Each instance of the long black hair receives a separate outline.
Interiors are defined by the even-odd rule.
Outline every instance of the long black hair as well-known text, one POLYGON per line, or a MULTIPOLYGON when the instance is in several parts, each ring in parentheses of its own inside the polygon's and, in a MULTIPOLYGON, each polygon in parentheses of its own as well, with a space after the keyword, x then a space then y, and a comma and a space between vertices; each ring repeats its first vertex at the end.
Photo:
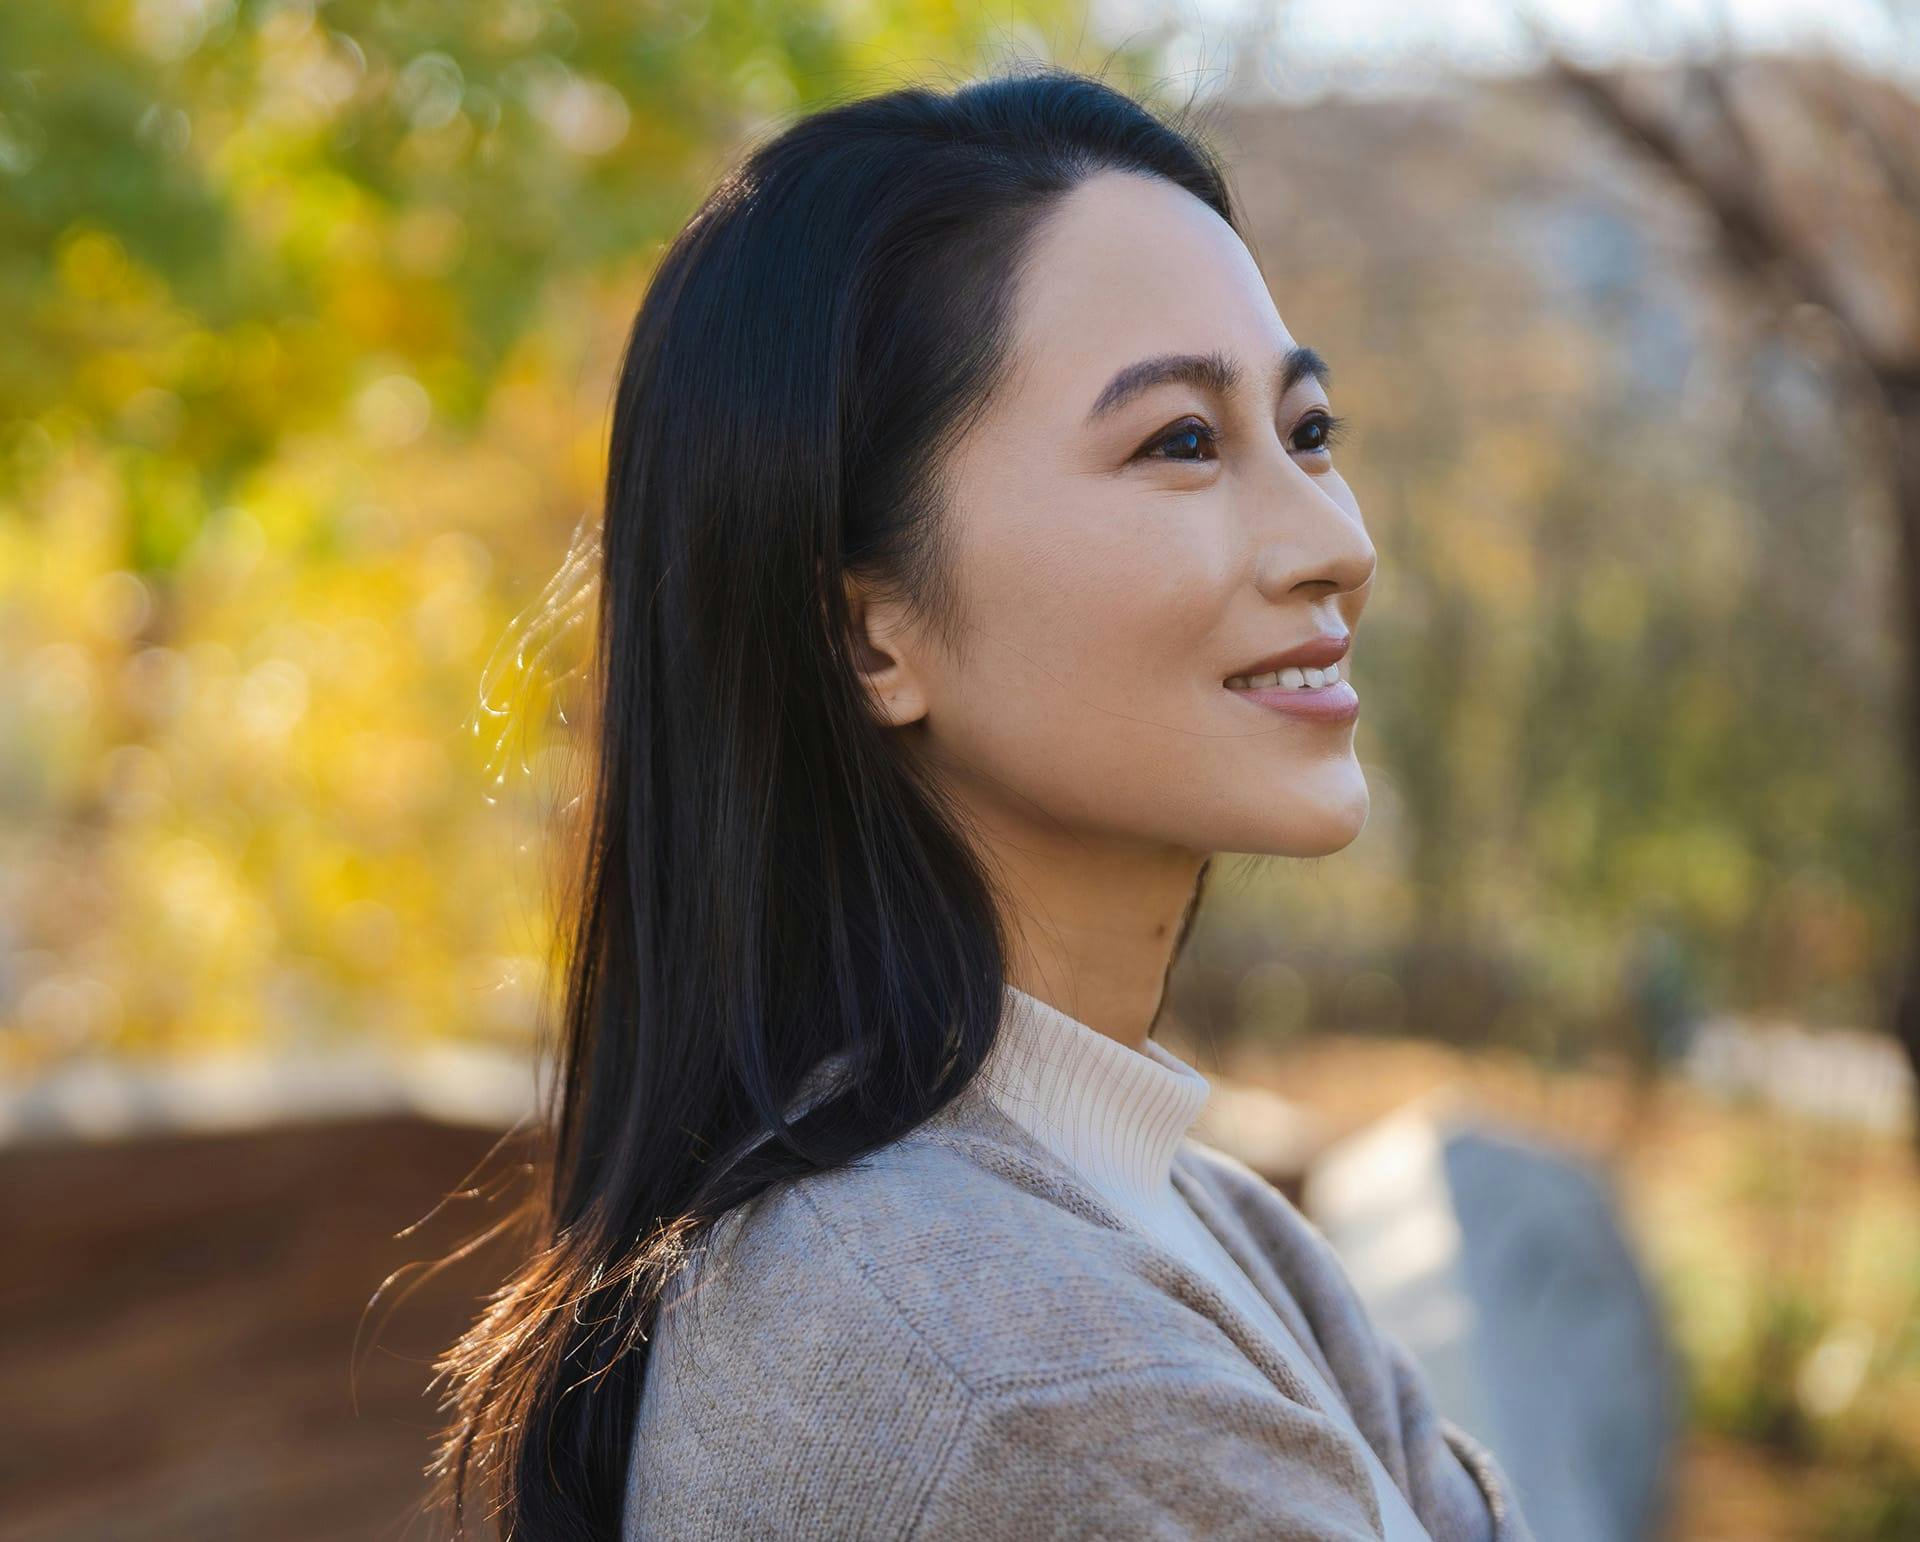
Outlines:
POLYGON ((949 564, 942 459, 1010 369, 1014 288, 1041 222, 1067 191, 1102 169, 1162 177, 1189 191, 1238 228, 1223 169, 1187 123, 1193 107, 1155 111, 1094 76, 1039 63, 940 89, 911 86, 818 109, 760 143, 715 187, 664 254, 627 337, 612 418, 589 695, 590 779, 568 855, 552 1103, 537 1134, 536 1190, 518 1214, 534 1245, 472 1326, 436 1364, 449 1419, 427 1472, 462 1538, 480 1489, 503 1536, 528 1542, 616 1538, 658 1293, 705 1227, 773 1182, 845 1164, 915 1128, 964 1090, 990 1049, 1002 1011, 1007 914, 957 805, 871 712, 849 627, 848 574, 880 586, 958 654, 967 628, 949 564), (807 1072, 831 1055, 848 1069, 837 1091, 791 1123, 786 1116, 807 1072))

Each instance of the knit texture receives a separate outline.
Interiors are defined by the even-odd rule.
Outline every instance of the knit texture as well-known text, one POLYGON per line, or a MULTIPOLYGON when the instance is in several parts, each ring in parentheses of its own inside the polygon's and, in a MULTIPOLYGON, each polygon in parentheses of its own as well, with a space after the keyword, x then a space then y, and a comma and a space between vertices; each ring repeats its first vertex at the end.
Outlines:
POLYGON ((1367 1465, 1387 1542, 1430 1542, 1410 1503, 1353 1422, 1347 1404, 1302 1339, 1304 1329, 1297 1310, 1284 1320, 1175 1187, 1170 1172, 1180 1143, 1201 1116, 1212 1088, 1204 1074, 1149 1037, 1139 1052, 1051 1004, 1007 983, 1001 1031, 982 1074, 997 1107, 1066 1162, 1118 1212, 1212 1281, 1264 1334, 1312 1389, 1317 1407, 1347 1428, 1367 1465))
POLYGON ((1208 1101, 1211 1086, 1201 1073, 1149 1038, 1143 1054, 1007 982, 999 1035, 981 1071, 982 1084, 1002 1111, 1062 1158, 1115 1209, 1144 1217, 1182 1204, 1169 1179, 1174 1156, 1208 1101))
POLYGON ((670 1286, 653 1333, 629 1471, 624 1539, 891 1539, 895 1542, 1124 1538, 1385 1539, 1381 1512, 1356 1429, 1407 1497, 1434 1542, 1533 1542, 1508 1479, 1489 1452, 1436 1411, 1423 1375, 1402 1346, 1375 1329, 1326 1239, 1280 1192, 1235 1158, 1184 1135, 1170 1158, 1169 1180, 1324 1370, 1349 1411, 1337 1419, 1275 1343, 1215 1282, 1111 1205, 1069 1164, 1000 1109, 978 1080, 924 1125, 848 1167, 781 1183, 724 1215, 670 1286))

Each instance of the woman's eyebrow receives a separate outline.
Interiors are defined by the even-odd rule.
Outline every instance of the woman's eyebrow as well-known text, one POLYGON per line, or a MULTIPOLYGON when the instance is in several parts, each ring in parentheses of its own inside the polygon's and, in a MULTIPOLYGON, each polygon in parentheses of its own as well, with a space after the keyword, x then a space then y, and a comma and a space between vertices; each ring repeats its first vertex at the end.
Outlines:
MULTIPOLYGON (((1221 395, 1230 395, 1240 386, 1243 372, 1236 360, 1217 349, 1203 353, 1159 355, 1135 362, 1118 371, 1096 399, 1085 420, 1089 425, 1148 390, 1165 383, 1185 383, 1221 395)), ((1298 344, 1283 357, 1276 370, 1276 396, 1283 396, 1308 375, 1326 386, 1332 372, 1315 348, 1298 344)))

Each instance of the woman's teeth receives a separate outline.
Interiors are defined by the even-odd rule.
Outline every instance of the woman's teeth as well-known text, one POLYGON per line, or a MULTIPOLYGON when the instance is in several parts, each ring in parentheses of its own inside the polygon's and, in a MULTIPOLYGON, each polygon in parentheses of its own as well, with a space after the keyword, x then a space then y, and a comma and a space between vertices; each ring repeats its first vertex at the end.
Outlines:
POLYGON ((1343 677, 1338 663, 1323 668, 1309 668, 1291 667, 1265 674, 1229 678, 1225 683, 1230 688, 1262 688, 1276 684, 1289 689, 1312 689, 1335 684, 1343 677))

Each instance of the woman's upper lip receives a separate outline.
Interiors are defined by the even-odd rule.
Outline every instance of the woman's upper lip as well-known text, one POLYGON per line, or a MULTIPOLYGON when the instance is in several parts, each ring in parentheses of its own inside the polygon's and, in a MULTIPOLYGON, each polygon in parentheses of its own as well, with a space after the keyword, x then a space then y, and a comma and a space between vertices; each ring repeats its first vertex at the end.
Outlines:
POLYGON ((1340 660, 1348 652, 1352 637, 1350 633, 1324 634, 1288 649, 1264 657, 1234 672, 1228 679, 1267 674, 1290 666, 1311 667, 1324 667, 1340 660))

